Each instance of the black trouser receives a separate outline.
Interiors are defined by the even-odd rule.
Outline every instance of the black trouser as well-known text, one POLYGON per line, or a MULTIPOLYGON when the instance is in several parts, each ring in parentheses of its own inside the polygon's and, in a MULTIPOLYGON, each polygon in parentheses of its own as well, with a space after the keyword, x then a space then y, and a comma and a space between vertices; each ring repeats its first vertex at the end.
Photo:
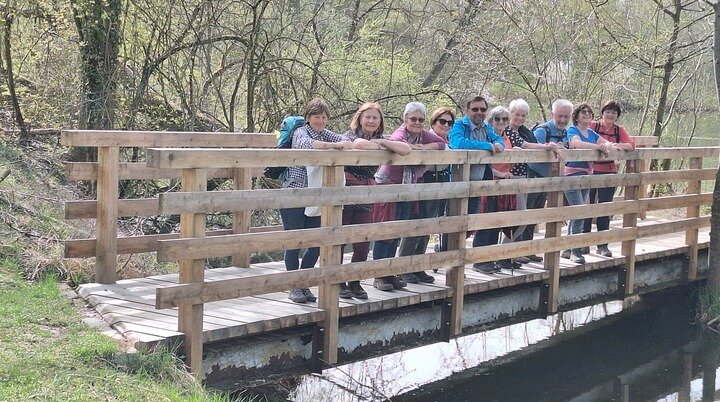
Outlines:
MULTIPOLYGON (((533 209, 539 209, 544 208, 547 198, 547 192, 540 192, 538 193, 529 193, 527 197, 527 202, 526 209, 530 210, 533 209)), ((534 231, 537 224, 530 224, 525 227, 524 232, 517 237, 518 241, 532 240, 534 236, 534 231)), ((527 171, 527 178, 539 178, 543 177, 538 174, 529 168, 527 171)))

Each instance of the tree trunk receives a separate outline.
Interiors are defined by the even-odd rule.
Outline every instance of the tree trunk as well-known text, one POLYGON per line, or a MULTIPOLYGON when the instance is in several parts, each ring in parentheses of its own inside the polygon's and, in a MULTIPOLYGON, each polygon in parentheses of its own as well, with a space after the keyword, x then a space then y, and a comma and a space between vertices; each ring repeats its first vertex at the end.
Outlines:
POLYGON ((716 87, 716 94, 720 106, 720 1, 713 3, 712 5, 714 12, 714 37, 713 44, 714 66, 714 72, 716 87))
MULTIPOLYGON (((121 42, 120 25, 120 19, 122 4, 120 0, 93 0, 84 2, 73 1, 74 21, 78 32, 80 47, 82 86, 82 94, 78 124, 80 129, 113 129, 116 104, 116 99, 118 56, 121 42)), ((94 161, 97 157, 94 148, 76 147, 73 151, 73 160, 80 161, 94 161)))
POLYGON ((718 167, 713 194, 713 200, 711 210, 711 224, 710 235, 709 258, 709 275, 707 284, 710 289, 714 291, 720 291, 720 167, 718 167))
POLYGON ((20 143, 25 143, 29 138, 28 131, 29 127, 24 120, 17 95, 13 69, 11 45, 10 37, 11 33, 11 28, 13 21, 13 16, 9 9, 6 7, 3 27, 2 56, 4 60, 8 89, 14 113, 15 120, 20 130, 20 143))
POLYGON ((424 80, 422 84, 422 88, 426 88, 434 84, 440 74, 449 61, 452 54, 452 50, 460 43, 459 36, 465 31, 475 18, 479 11, 479 2, 475 0, 470 0, 468 1, 456 28, 447 40, 445 47, 438 60, 436 61, 428 75, 424 80))

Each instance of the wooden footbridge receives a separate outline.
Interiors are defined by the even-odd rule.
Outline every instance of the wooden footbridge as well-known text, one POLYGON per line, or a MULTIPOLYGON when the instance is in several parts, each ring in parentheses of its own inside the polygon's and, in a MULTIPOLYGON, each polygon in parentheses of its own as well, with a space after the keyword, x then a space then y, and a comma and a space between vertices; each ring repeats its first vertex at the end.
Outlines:
MULTIPOLYGON (((600 300, 620 299, 705 278, 708 272, 707 254, 712 181, 717 170, 720 148, 640 148, 632 152, 614 151, 609 157, 623 163, 624 174, 469 182, 469 165, 479 163, 556 162, 546 151, 508 151, 493 157, 482 151, 416 151, 404 157, 381 151, 274 150, 275 137, 268 134, 64 131, 61 140, 65 146, 98 148, 98 163, 68 163, 69 179, 96 181, 98 199, 66 202, 66 219, 96 219, 96 238, 66 240, 66 257, 95 257, 97 282, 80 286, 79 293, 114 327, 141 347, 180 340, 188 366, 198 375, 218 381, 264 370, 314 369, 421 343, 440 341, 513 320, 528 319, 600 300), (343 187, 343 167, 347 165, 386 165, 452 164, 458 167, 451 183, 343 187), (341 226, 342 206, 348 204, 423 200, 449 199, 450 217, 341 226), (438 233, 450 233, 450 250, 382 260, 339 264, 342 244, 438 233), (324 187, 304 189, 260 189, 252 185, 263 166, 323 165, 324 187), (322 227, 284 232, 276 225, 256 227, 251 220, 253 210, 322 205, 322 227), (550 193, 546 209, 467 215, 468 198, 486 195, 539 192, 550 193), (117 255, 153 252, 161 262, 179 261, 178 273, 117 281, 117 255), (532 241, 472 248, 465 239, 470 230, 532 224, 545 225, 542 234, 532 241), (180 233, 119 237, 118 218, 180 214, 180 233), (281 262, 250 264, 251 254, 320 246, 320 267, 286 273, 281 262), (119 181, 157 179, 180 183, 181 190, 145 199, 118 199, 119 181), (562 207, 562 191, 568 188, 621 187, 621 195, 608 204, 562 207), (434 269, 435 284, 412 284, 400 291, 381 292, 371 288, 373 277, 434 269), (474 263, 533 254, 544 254, 544 263, 530 263, 512 272, 486 275, 467 268, 474 263), (610 231, 569 236, 560 234, 564 220, 607 215, 618 217, 610 231), (610 242, 613 258, 590 256, 582 266, 560 258, 562 249, 610 242), (339 283, 361 279, 369 293, 368 300, 339 300, 339 283), (319 295, 318 303, 294 304, 287 299, 288 290, 300 287, 313 287, 319 295), (207 230, 208 215, 232 212, 233 229, 207 230), (673 159, 673 171, 646 172, 648 159, 673 159), (673 183, 674 193, 657 197, 646 196, 648 185, 673 183), (134 146, 147 156, 145 162, 126 162, 121 155, 134 146), (228 267, 209 269, 207 259, 232 256, 228 267), (233 184, 208 192, 208 180, 233 184)), ((587 150, 567 150, 565 160, 600 160, 598 152, 587 150)), ((654 145, 648 137, 635 137, 638 144, 654 145)))

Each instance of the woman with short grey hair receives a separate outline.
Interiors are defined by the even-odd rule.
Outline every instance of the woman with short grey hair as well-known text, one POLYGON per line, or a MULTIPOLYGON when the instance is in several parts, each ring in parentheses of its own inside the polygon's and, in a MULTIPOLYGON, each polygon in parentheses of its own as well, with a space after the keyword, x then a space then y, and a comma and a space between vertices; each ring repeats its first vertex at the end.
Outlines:
MULTIPOLYGON (((421 102, 411 102, 406 105, 403 113, 404 123, 391 134, 390 140, 407 142, 413 150, 444 150, 446 143, 442 138, 424 128, 426 109, 421 102)), ((375 175, 375 180, 377 185, 392 184, 416 184, 426 171, 426 165, 381 165, 375 175)), ((388 203, 377 203, 373 209, 373 222, 380 222, 398 220, 416 219, 418 216, 412 216, 413 208, 413 202, 390 202, 388 203)), ((397 250, 398 238, 388 240, 376 240, 373 245, 373 259, 394 258, 397 250)), ((380 290, 389 291, 405 287, 407 282, 393 275, 378 278, 374 279, 374 287, 380 290)), ((429 282, 431 277, 423 272, 421 276, 429 282)), ((416 278, 418 273, 413 273, 416 278)))
MULTIPOLYGON (((522 149, 544 149, 553 151, 559 160, 563 160, 562 148, 553 142, 543 143, 538 143, 537 139, 531 130, 524 125, 530 110, 529 104, 523 99, 519 98, 511 101, 509 106, 510 116, 510 120, 508 128, 508 137, 512 143, 519 143, 522 149)), ((516 209, 536 209, 543 208, 545 203, 545 197, 536 193, 534 194, 517 194, 517 200, 516 209)), ((516 240, 519 241, 532 240, 535 225, 526 225, 521 233, 519 228, 516 240)), ((526 163, 515 165, 512 171, 513 175, 526 177, 530 178, 526 163)), ((524 257, 516 258, 515 261, 520 263, 537 262, 542 262, 543 258, 536 255, 529 255, 524 257)))

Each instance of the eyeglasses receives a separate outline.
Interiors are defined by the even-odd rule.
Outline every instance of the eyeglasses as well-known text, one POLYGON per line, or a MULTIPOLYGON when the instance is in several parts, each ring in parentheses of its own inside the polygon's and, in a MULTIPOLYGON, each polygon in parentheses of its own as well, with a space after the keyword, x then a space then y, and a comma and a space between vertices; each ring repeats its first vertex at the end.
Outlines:
POLYGON ((443 125, 452 126, 454 122, 452 119, 448 120, 442 118, 438 118, 435 122, 441 124, 439 125, 443 125))
POLYGON ((504 121, 505 122, 509 121, 509 117, 505 116, 506 117, 497 117, 497 116, 492 119, 496 122, 504 121))
POLYGON ((414 123, 416 123, 414 122, 424 123, 425 119, 424 117, 408 117, 408 121, 409 120, 414 123))
POLYGON ((487 107, 474 107, 470 109, 472 112, 477 113, 479 111, 483 112, 483 113, 487 111, 488 110, 487 107))
POLYGON ((590 110, 586 109, 584 109, 579 112, 582 114, 586 114, 591 115, 593 114, 590 110))

